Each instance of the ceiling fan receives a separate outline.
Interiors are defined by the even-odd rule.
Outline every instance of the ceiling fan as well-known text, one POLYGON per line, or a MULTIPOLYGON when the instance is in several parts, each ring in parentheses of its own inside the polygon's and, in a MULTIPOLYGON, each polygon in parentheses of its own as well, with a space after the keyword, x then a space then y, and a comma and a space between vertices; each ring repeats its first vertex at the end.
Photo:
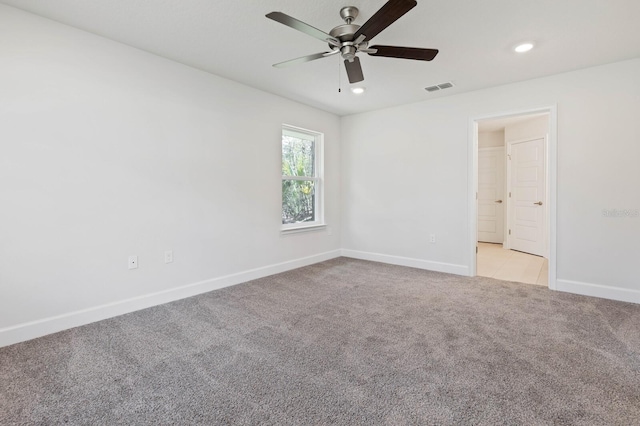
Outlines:
POLYGON ((370 40, 417 5, 416 0, 390 0, 381 8, 366 22, 361 26, 352 23, 358 15, 359 10, 353 6, 343 7, 340 11, 340 15, 346 23, 335 27, 328 34, 303 22, 281 12, 270 12, 266 17, 328 43, 330 50, 298 58, 272 65, 278 68, 315 60, 334 55, 339 53, 343 58, 348 78, 350 83, 356 83, 364 80, 362 69, 357 53, 365 53, 374 56, 430 61, 438 54, 438 49, 432 49, 379 45, 368 46, 370 40))

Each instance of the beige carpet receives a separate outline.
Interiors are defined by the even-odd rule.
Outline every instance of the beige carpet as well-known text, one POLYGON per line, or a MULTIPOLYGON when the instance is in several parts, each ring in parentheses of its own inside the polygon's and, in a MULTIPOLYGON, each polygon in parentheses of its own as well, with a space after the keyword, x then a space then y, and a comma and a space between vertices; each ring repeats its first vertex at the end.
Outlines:
POLYGON ((461 425, 613 424, 630 425, 640 423, 640 306, 555 292, 537 286, 504 282, 486 278, 471 278, 341 258, 0 349, 0 421, 2 425, 224 424, 461 425))

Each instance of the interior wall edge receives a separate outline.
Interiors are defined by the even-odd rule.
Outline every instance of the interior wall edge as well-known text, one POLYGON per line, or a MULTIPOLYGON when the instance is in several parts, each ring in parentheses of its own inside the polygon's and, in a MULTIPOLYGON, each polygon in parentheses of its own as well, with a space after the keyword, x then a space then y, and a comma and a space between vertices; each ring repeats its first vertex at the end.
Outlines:
POLYGON ((214 278, 158 292, 148 294, 98 306, 12 326, 0 329, 0 347, 7 346, 84 325, 171 302, 276 274, 336 258, 341 256, 341 250, 338 249, 306 257, 253 269, 242 272, 214 278))
MULTIPOLYGON (((341 249, 342 256, 357 259, 415 268, 464 276, 469 276, 469 266, 397 256, 346 249, 341 249)), ((640 304, 640 291, 636 290, 619 287, 614 287, 601 284, 589 283, 582 282, 563 279, 556 279, 556 288, 548 288, 552 291, 557 291, 581 295, 638 304, 640 304)), ((531 285, 533 284, 517 283, 519 285, 531 285)))
POLYGON ((356 259, 365 260, 389 264, 410 267, 438 272, 450 273, 451 274, 469 276, 469 267, 465 265, 454 264, 442 262, 425 260, 384 254, 347 249, 341 249, 342 256, 356 259))
POLYGON ((631 289, 619 287, 615 287, 599 284, 582 282, 563 279, 556 279, 556 290, 564 292, 619 301, 640 304, 640 290, 631 289))

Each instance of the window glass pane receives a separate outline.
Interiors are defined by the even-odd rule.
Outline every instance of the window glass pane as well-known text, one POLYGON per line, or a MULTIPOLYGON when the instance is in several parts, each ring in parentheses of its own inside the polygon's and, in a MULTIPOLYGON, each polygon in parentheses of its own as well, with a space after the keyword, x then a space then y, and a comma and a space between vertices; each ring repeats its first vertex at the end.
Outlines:
POLYGON ((283 134, 282 141, 282 176, 300 176, 315 177, 315 169, 314 171, 315 160, 314 156, 315 152, 315 143, 313 139, 303 139, 296 137, 283 134))
POLYGON ((315 220, 315 181, 286 180, 282 180, 282 224, 286 224, 307 222, 311 222, 315 220))

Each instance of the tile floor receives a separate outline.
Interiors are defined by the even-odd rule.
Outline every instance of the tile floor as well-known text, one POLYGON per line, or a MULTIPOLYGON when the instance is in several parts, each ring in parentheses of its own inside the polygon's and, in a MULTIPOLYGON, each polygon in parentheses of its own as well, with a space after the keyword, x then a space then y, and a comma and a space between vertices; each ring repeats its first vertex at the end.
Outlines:
POLYGON ((479 242, 478 245, 477 268, 477 275, 481 276, 490 277, 501 280, 518 282, 548 286, 548 259, 516 251, 508 250, 503 249, 502 244, 483 243, 479 242))

